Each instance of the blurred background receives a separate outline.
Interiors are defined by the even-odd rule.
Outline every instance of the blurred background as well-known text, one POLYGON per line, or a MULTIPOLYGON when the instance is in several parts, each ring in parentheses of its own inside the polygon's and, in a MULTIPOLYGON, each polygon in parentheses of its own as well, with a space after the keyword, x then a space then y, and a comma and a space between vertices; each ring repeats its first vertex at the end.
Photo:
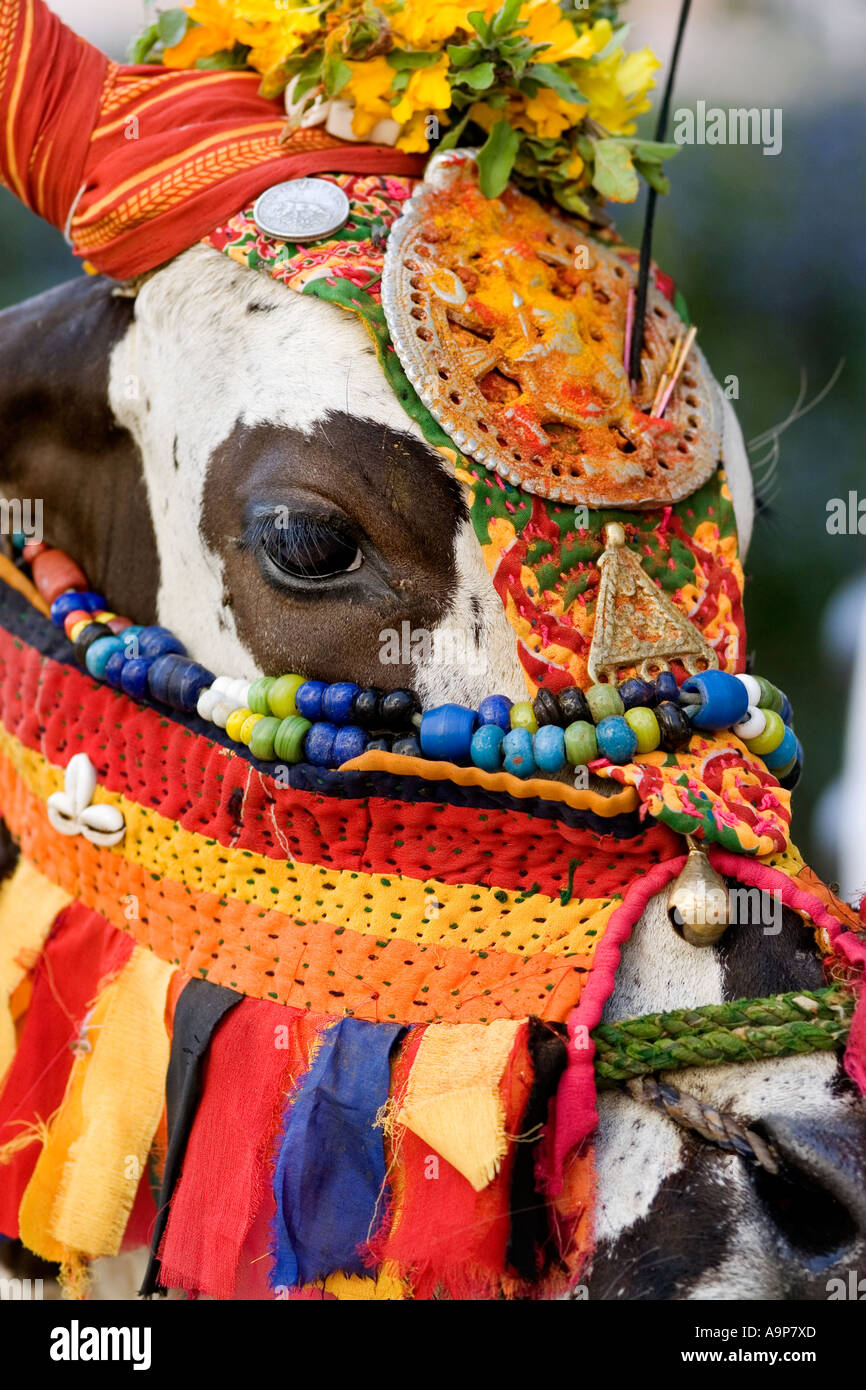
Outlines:
MULTIPOLYGON (((718 379, 738 378, 739 398, 734 402, 747 442, 783 423, 796 402, 804 373, 810 401, 845 363, 825 400, 778 438, 779 462, 758 467, 758 487, 765 500, 746 562, 749 645, 756 669, 786 690, 794 704, 797 731, 807 751, 804 776, 794 796, 794 838, 815 869, 855 902, 866 889, 866 534, 833 535, 827 531, 827 502, 855 491, 865 500, 863 382, 866 365, 862 145, 866 107, 861 60, 866 47, 866 5, 853 0, 694 0, 673 105, 780 107, 783 115, 781 154, 765 157, 759 146, 685 146, 669 166, 673 191, 658 203, 655 255, 684 292, 705 353, 718 379)), ((82 272, 60 236, 0 190, 0 308, 82 272)), ((54 0, 53 7, 67 22, 118 60, 124 57, 128 38, 143 25, 143 0, 54 0)), ((667 62, 679 10, 678 0, 630 0, 622 14, 632 25, 629 47, 649 45, 667 62)), ((618 210, 617 224, 628 241, 639 242, 643 202, 618 210)), ((766 443, 752 449, 756 464, 768 457, 766 443)))

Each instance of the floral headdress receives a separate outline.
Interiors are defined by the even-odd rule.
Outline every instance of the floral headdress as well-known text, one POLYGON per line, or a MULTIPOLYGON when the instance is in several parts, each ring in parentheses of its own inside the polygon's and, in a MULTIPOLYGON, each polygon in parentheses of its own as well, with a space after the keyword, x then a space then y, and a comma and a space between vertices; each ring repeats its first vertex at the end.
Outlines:
POLYGON ((135 62, 160 62, 170 68, 240 68, 261 73, 261 93, 269 98, 285 93, 290 130, 321 123, 334 135, 396 146, 400 151, 421 153, 461 144, 478 146, 482 190, 496 197, 511 177, 552 197, 568 211, 603 221, 602 201, 631 202, 637 197, 640 176, 660 192, 668 189, 661 165, 678 147, 638 139, 635 119, 647 109, 659 62, 648 47, 628 54, 623 47, 627 30, 616 19, 619 1, 591 0, 581 5, 553 0, 489 0, 481 6, 445 0, 273 0, 198 0, 190 6, 160 12, 137 40, 132 55, 135 62))

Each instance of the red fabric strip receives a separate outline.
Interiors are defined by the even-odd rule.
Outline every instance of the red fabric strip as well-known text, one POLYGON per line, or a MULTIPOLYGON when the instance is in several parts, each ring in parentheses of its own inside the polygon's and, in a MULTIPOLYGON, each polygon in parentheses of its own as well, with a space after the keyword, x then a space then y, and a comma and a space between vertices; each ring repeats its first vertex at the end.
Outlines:
MULTIPOLYGON (((286 1096, 307 1068, 310 1049, 324 1022, 319 1017, 264 1001, 245 999, 226 1015, 214 1034, 206 1063, 203 1087, 160 1252, 162 1285, 169 1288, 182 1288, 221 1299, 235 1298, 236 1285, 250 1286, 250 1269, 239 1269, 241 1255, 262 1206, 267 1206, 272 1150, 286 1096)), ((246 1261, 255 1260, 268 1249, 245 1252, 246 1261)))
POLYGON ((603 1009, 613 989, 623 943, 627 940, 650 899, 664 888, 684 867, 686 855, 654 866, 648 873, 631 884, 620 907, 613 913, 594 957, 593 968, 586 982, 578 1004, 569 1017, 568 1065, 552 1105, 545 1152, 539 1163, 539 1173, 545 1180, 549 1194, 554 1196, 562 1191, 564 1164, 569 1153, 591 1134, 598 1122, 594 1068, 595 1047, 588 1034, 600 1021, 603 1009))
MULTIPOLYGON (((49 1121, 61 1103, 74 1059, 72 1044, 78 1038, 85 1018, 106 981, 122 969, 134 947, 133 938, 109 925, 100 915, 75 902, 58 915, 35 972, 33 993, 16 1054, 0 1094, 0 1147, 17 1138, 26 1126, 49 1121)), ((14 1154, 0 1170, 0 1233, 12 1237, 18 1236, 18 1207, 41 1150, 36 1141, 14 1154)))

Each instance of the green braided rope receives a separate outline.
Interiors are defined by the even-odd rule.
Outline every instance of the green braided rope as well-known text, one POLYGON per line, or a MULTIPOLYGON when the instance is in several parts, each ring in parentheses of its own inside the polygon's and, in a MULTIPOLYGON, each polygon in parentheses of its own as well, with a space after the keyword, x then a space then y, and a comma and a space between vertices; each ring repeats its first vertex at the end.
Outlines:
POLYGON ((814 991, 804 990, 768 997, 647 1015, 634 1019, 601 1024, 591 1033, 596 1049, 594 1064, 597 1084, 600 1090, 651 1072, 691 1066, 713 1065, 835 1049, 846 1040, 855 1003, 851 990, 835 985, 814 991))

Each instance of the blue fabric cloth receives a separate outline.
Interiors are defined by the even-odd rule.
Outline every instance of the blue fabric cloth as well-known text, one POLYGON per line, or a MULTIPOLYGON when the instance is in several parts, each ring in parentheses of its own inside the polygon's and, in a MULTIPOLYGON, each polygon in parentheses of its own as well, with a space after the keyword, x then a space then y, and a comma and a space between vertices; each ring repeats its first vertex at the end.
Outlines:
POLYGON ((385 1209, 377 1206, 385 1180, 385 1160, 382 1129, 374 1127, 377 1113, 389 1096, 389 1054, 406 1027, 345 1018, 326 1031, 310 1071, 305 1075, 288 1106, 274 1178, 276 1209, 273 1232, 274 1267, 271 1276, 271 1285, 290 1287, 316 1282, 335 1272, 363 1275, 370 1273, 358 1255, 358 1246, 365 1243, 385 1209))

